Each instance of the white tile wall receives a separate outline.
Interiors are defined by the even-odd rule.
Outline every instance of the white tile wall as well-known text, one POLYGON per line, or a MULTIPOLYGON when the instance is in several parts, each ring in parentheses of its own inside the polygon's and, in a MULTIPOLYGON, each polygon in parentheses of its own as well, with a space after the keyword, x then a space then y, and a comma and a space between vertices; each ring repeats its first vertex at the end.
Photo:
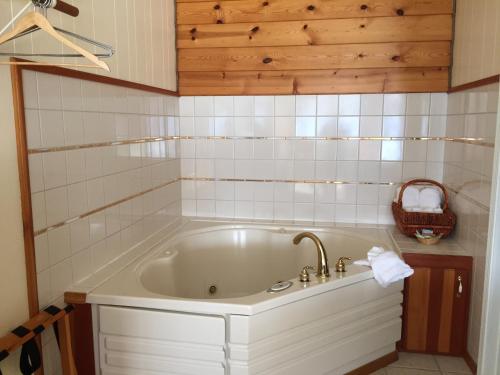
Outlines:
MULTIPOLYGON (((180 161, 178 157, 179 141, 168 137, 178 135, 178 98, 156 95, 145 92, 46 74, 23 71, 29 150, 34 151, 41 148, 70 147, 63 150, 30 154, 29 161, 35 231, 42 232, 35 237, 35 246, 40 308, 62 301, 64 290, 74 283, 86 278, 151 235, 181 216, 180 161), (70 148, 75 145, 143 139, 151 137, 167 137, 162 141, 83 148, 70 148)), ((60 365, 52 351, 57 349, 51 339, 45 339, 46 374, 60 374, 60 365)))
POLYGON ((399 182, 414 177, 430 177, 441 181, 444 141, 360 140, 359 137, 426 137, 436 132, 446 113, 446 94, 369 94, 365 95, 332 95, 216 97, 180 97, 180 135, 193 138, 181 140, 181 169, 183 178, 210 178, 218 181, 183 181, 183 215, 195 216, 238 217, 263 219, 392 223, 390 204, 395 187, 385 184, 399 182), (342 185, 313 183, 318 180, 350 182, 342 185), (266 180, 270 182, 219 181, 223 179, 266 180), (280 182, 280 180, 302 180, 307 183, 280 182), (269 192, 265 197, 260 193, 262 185, 269 192), (325 203, 326 190, 331 195, 325 203), (322 137, 343 139, 317 139, 322 137))
MULTIPOLYGON (((444 163, 444 183, 459 193, 451 195, 453 208, 458 216, 457 227, 455 235, 466 248, 473 250, 474 256, 473 280, 469 328, 468 351, 476 362, 478 357, 485 264, 492 174, 493 166, 493 148, 477 145, 454 143, 446 143, 444 163)), ((450 94, 449 101, 446 131, 447 136, 460 137, 476 137, 483 138, 488 142, 494 143, 496 130, 496 124, 499 93, 499 84, 495 84, 462 92, 450 94)), ((442 124, 436 127, 442 132, 442 124)))

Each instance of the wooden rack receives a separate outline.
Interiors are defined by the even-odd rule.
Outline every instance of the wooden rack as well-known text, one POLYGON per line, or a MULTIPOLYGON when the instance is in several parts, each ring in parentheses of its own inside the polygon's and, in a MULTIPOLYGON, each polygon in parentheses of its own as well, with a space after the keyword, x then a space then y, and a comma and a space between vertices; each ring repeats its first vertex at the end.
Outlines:
POLYGON ((0 338, 0 360, 7 358, 10 354, 22 347, 26 343, 35 338, 46 329, 51 327, 56 323, 59 336, 59 345, 61 353, 61 358, 63 373, 65 375, 77 375, 76 367, 73 355, 69 315, 74 309, 72 305, 68 305, 64 309, 60 309, 54 306, 50 306, 36 315, 28 321, 23 324, 10 333, 0 338), (21 332, 25 332, 23 335, 15 334, 14 331, 21 332))

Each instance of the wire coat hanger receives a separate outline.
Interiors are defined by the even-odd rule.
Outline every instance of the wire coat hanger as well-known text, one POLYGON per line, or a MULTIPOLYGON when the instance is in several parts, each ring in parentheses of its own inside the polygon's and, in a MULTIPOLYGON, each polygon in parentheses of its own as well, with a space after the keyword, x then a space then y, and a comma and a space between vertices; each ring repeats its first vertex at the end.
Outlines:
MULTIPOLYGON (((113 57, 114 51, 112 47, 103 43, 98 42, 88 38, 72 32, 59 28, 55 26, 51 26, 58 32, 62 33, 103 49, 106 53, 101 53, 93 54, 94 56, 107 58, 108 57, 113 57)), ((34 56, 43 57, 82 57, 81 54, 41 53, 16 53, 0 52, 0 56, 25 57, 36 57, 34 56)), ((25 31, 17 35, 8 41, 13 40, 35 32, 41 30, 38 26, 25 31)))
POLYGON ((112 56, 114 52, 112 47, 92 40, 71 32, 57 28, 51 25, 47 18, 41 14, 33 11, 27 14, 15 25, 13 30, 0 36, 0 45, 17 38, 31 33, 40 30, 44 31, 67 47, 77 52, 77 54, 34 54, 2 53, 0 55, 15 56, 40 56, 63 57, 84 57, 94 65, 62 63, 24 62, 14 61, 0 62, 0 64, 17 65, 48 65, 101 68, 109 72, 109 66, 97 57, 108 57, 112 56), (60 34, 63 33, 104 49, 108 53, 104 54, 94 55, 60 34))

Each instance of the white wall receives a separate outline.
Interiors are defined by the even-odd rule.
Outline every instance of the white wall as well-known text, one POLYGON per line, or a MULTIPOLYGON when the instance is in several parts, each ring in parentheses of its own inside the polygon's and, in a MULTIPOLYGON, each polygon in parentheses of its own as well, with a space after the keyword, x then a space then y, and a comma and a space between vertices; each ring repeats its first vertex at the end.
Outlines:
MULTIPOLYGON (((75 19, 57 12, 49 11, 49 19, 55 24, 61 27, 113 45, 117 51, 115 56, 107 61, 112 69, 111 76, 169 89, 176 90, 174 0, 74 0, 69 2, 80 8, 80 16, 75 19)), ((23 240, 15 138, 11 92, 10 73, 8 67, 0 67, 0 207, 4 213, 8 213, 9 219, 0 221, 0 286, 0 299, 2 306, 0 310, 0 335, 24 321, 28 316, 27 305, 23 240)), ((22 38, 14 43, 0 47, 1 52, 7 51, 14 47, 16 51, 57 51, 63 48, 52 42, 39 32, 36 36, 22 38)), ((2 27, 26 4, 28 0, 0 0, 0 23, 2 27)), ((2 363, 3 375, 17 374, 18 361, 14 357, 2 363)), ((105 73, 91 70, 96 73, 105 73)))
POLYGON ((454 37, 453 56, 452 79, 452 86, 455 86, 466 83, 489 77, 500 73, 500 32, 500 2, 497 0, 456 0, 455 36, 454 37))

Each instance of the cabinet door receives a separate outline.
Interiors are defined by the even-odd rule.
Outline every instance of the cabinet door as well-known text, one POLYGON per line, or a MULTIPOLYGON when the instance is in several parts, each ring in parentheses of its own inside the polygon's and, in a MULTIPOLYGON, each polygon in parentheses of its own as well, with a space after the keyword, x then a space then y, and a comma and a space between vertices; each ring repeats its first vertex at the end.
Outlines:
POLYGON ((409 351, 458 355, 464 354, 466 345, 468 318, 470 282, 470 271, 472 263, 471 257, 458 257, 419 255, 410 254, 409 258, 405 254, 405 259, 415 270, 414 275, 405 281, 402 340, 400 344, 400 349, 409 351))

